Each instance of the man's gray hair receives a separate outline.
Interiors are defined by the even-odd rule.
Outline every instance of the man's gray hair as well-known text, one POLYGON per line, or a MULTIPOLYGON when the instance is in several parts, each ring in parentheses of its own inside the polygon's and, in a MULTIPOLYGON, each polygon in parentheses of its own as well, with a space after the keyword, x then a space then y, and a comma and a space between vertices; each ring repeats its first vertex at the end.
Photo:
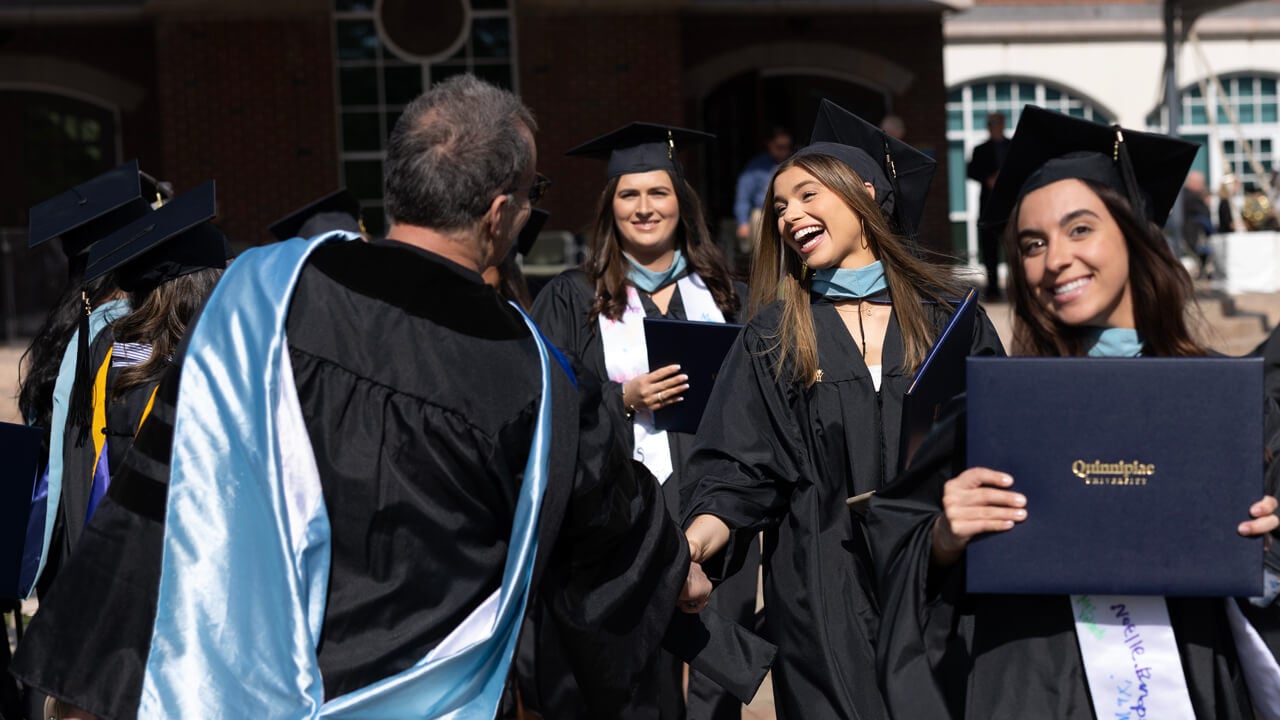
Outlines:
POLYGON ((531 136, 537 125, 529 109, 512 93, 467 75, 456 76, 431 87, 404 109, 389 138, 384 172, 385 208, 393 222, 445 231, 471 226, 485 214, 495 196, 511 191, 529 168, 533 154, 531 136))

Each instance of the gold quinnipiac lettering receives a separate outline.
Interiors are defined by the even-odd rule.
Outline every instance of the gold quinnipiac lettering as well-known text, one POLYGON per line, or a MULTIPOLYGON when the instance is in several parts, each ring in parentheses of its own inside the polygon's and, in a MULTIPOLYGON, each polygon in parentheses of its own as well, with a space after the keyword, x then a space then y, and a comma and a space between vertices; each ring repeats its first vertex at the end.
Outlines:
POLYGON ((1156 471, 1154 464, 1145 464, 1136 460, 1132 461, 1104 462, 1096 459, 1091 462, 1083 460, 1077 460, 1072 463, 1071 470, 1073 475, 1083 480, 1086 485, 1135 486, 1145 486, 1156 471))

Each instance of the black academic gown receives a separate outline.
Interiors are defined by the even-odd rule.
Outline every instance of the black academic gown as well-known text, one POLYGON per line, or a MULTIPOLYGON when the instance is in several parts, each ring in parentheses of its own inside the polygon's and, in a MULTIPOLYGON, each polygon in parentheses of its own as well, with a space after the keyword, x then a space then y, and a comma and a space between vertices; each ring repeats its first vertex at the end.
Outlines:
MULTIPOLYGON (((547 339, 600 379, 609 377, 598 322, 590 317, 596 290, 585 272, 574 268, 552 279, 540 292, 531 313, 547 339)), ((658 659, 652 684, 636 694, 640 704, 628 709, 627 717, 679 718, 685 716, 680 663, 665 653, 658 659)), ((545 648, 555 639, 542 640, 537 671, 544 710, 553 718, 582 717, 583 709, 574 700, 572 683, 555 669, 559 663, 545 648)), ((754 573, 744 573, 715 589, 709 608, 747 628, 753 627, 756 598, 756 579, 754 573)), ((688 692, 688 716, 704 720, 725 716, 738 717, 742 704, 698 672, 691 671, 688 692)), ((685 477, 684 468, 696 438, 690 433, 668 432, 673 471, 662 487, 665 501, 674 518, 680 518, 681 495, 687 495, 691 488, 685 477)), ((675 288, 665 316, 646 292, 639 293, 647 317, 688 320, 679 287, 675 288)), ((606 380, 603 390, 604 410, 618 418, 626 415, 622 400, 622 384, 606 380)), ((739 302, 745 303, 748 291, 743 283, 734 283, 739 302)), ((629 451, 634 449, 634 436, 627 431, 622 438, 629 451)), ((758 545, 746 564, 758 568, 759 550, 758 545)), ((735 314, 727 314, 724 321, 736 322, 735 314)))
MULTIPOLYGON (((872 719, 889 717, 877 687, 874 652, 880 610, 865 529, 858 515, 846 506, 847 497, 881 488, 896 470, 903 396, 912 376, 903 366, 903 345, 896 314, 891 315, 884 342, 881 391, 876 391, 859 349, 830 301, 815 297, 812 306, 822 379, 809 387, 792 381, 789 366, 777 380, 777 335, 781 304, 770 305, 749 323, 723 366, 706 414, 721 421, 702 423, 689 471, 699 482, 684 517, 711 514, 723 520, 733 532, 727 549, 703 566, 715 574, 736 572, 738 556, 759 531, 765 532, 764 594, 768 615, 768 638, 779 646, 773 672, 774 694, 778 717, 785 720, 872 719)), ((972 354, 1003 355, 1003 348, 985 313, 980 313, 971 342, 972 354)), ((935 327, 944 327, 950 311, 927 305, 935 327)))
POLYGON ((158 385, 158 381, 143 383, 132 387, 122 393, 117 394, 115 390, 119 376, 129 365, 118 364, 113 358, 112 367, 108 370, 107 381, 108 394, 105 415, 105 433, 107 440, 107 454, 108 466, 112 472, 121 467, 143 421, 149 404, 158 385))
POLYGON ((108 474, 119 468, 132 444, 149 401, 157 383, 139 385, 118 396, 113 391, 117 379, 125 367, 113 356, 107 356, 114 346, 114 335, 111 326, 106 326, 95 338, 90 347, 91 383, 95 383, 99 373, 106 364, 105 396, 92 398, 93 408, 104 406, 105 426, 97 427, 92 419, 89 428, 83 428, 68 419, 63 450, 63 469, 62 492, 50 552, 57 556, 41 579, 42 595, 46 593, 61 564, 78 544, 86 523, 98 457, 94 444, 94 433, 104 434, 106 441, 108 474))
MULTIPOLYGON (((287 332, 295 383, 316 460, 332 531, 332 559, 321 643, 317 650, 327 698, 406 669, 428 652, 500 582, 521 473, 528 452, 540 390, 535 346, 522 319, 474 274, 439 257, 404 245, 343 243, 318 248, 301 275, 289 312, 287 332)), ((651 479, 622 452, 607 449, 617 433, 598 411, 598 387, 584 374, 576 391, 565 371, 553 362, 552 474, 540 518, 533 594, 551 610, 571 664, 584 683, 584 698, 597 717, 614 717, 629 697, 635 675, 661 639, 688 570, 687 548, 651 479)), ((178 371, 164 379, 150 417, 58 583, 44 603, 16 660, 15 672, 27 683, 107 718, 132 718, 138 703, 155 614, 178 371)))
MULTIPOLYGON (((41 592, 47 592, 47 583, 52 580, 58 566, 62 564, 77 544, 84 529, 91 495, 96 457, 92 427, 82 427, 68 417, 64 432, 62 489, 50 554, 57 555, 58 563, 53 566, 55 572, 46 571, 41 579, 41 592)), ((95 338, 90 347, 90 387, 82 390, 90 392, 99 371, 107 360, 107 354, 113 344, 113 335, 108 325, 95 338)), ((92 401, 95 406, 101 401, 95 397, 92 401)), ((72 392, 80 392, 82 388, 74 388, 72 392)))
MULTIPOLYGON (((964 401, 958 401, 954 412, 938 423, 922 445, 908 472, 872 499, 868 517, 884 609, 878 653, 885 695, 894 717, 971 719, 1058 718, 1065 720, 1095 719, 1076 636, 1073 613, 1067 596, 965 594, 963 560, 947 570, 930 570, 931 528, 940 511, 944 483, 966 469, 964 401)), ((1196 718, 1245 719, 1254 718, 1221 598, 1167 598, 1168 610, 1196 718)), ((1275 463, 1268 471, 1267 492, 1275 492, 1275 463)))

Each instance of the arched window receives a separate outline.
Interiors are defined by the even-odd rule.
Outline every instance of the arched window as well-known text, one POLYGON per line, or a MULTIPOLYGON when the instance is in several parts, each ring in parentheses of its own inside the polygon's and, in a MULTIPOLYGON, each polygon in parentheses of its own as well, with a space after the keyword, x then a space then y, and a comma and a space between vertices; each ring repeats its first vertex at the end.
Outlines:
POLYGON ((334 0, 335 42, 341 165, 341 179, 363 204, 366 227, 375 234, 386 232, 382 207, 382 171, 386 139, 405 106, 430 84, 467 71, 495 85, 515 89, 516 81, 512 0, 469 0, 469 30, 466 40, 447 58, 431 62, 401 57, 380 34, 375 18, 375 0, 334 0))
POLYGON ((0 175, 0 193, 14 201, 0 220, 0 226, 25 226, 27 208, 113 167, 118 162, 116 113, 114 109, 59 93, 17 89, 12 90, 0 89, 0 132, 15 141, 11 146, 15 155, 7 158, 0 175))
MULTIPOLYGON (((1249 161, 1245 141, 1249 142, 1254 157, 1264 173, 1269 173, 1276 165, 1276 152, 1280 144, 1280 101, 1277 96, 1277 76, 1258 73, 1240 73, 1219 77, 1225 96, 1211 80, 1190 84, 1180 92, 1181 116, 1178 132, 1182 138, 1202 144, 1192 169, 1203 172, 1212 187, 1216 187, 1225 173, 1233 173, 1251 189, 1260 187, 1259 177, 1249 161), (1237 124, 1233 124, 1227 106, 1233 110, 1237 124)), ((1168 124, 1166 110, 1162 106, 1149 113, 1147 120, 1148 127, 1165 133, 1168 124)))
POLYGON ((65 283, 66 263, 56 243, 47 243, 33 249, 27 247, 28 209, 119 164, 120 158, 117 109, 52 88, 41 90, 25 87, 0 90, 0 136, 9 139, 5 161, 0 166, 0 191, 9 202, 0 203, 0 339, 34 332, 65 283))
POLYGON ((1066 88, 1033 79, 990 79, 963 84, 949 89, 946 107, 947 113, 948 180, 950 216, 954 251, 974 266, 979 262, 976 227, 980 190, 979 183, 967 181, 966 168, 974 147, 989 139, 986 124, 987 115, 994 112, 1003 113, 1006 121, 1006 135, 1011 137, 1023 106, 1031 104, 1102 123, 1113 123, 1113 116, 1088 99, 1066 88))

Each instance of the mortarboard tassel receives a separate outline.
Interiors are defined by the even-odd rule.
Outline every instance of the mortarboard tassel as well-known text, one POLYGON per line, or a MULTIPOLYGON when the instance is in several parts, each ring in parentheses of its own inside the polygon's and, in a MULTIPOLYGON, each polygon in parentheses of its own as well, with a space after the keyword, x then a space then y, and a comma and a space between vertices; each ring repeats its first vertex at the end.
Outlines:
POLYGON ((913 250, 918 248, 917 236, 915 228, 908 229, 904 218, 903 197, 899 184, 895 166, 887 139, 884 143, 884 153, 885 171, 892 189, 894 201, 893 219, 896 223, 900 232, 907 236, 913 250))
POLYGON ((1145 205, 1144 195, 1138 183, 1123 135, 1120 127, 1115 125, 1116 139, 1113 149, 1113 161, 1118 161, 1126 192, 1136 216, 1140 218, 1148 218, 1145 205))
POLYGON ((87 294, 82 290, 84 310, 79 319, 78 330, 77 353, 74 378, 69 400, 68 417, 70 424, 78 430, 74 440, 77 447, 82 446, 88 437, 92 404, 92 383, 91 379, 89 342, 90 326, 89 321, 92 310, 87 294))

